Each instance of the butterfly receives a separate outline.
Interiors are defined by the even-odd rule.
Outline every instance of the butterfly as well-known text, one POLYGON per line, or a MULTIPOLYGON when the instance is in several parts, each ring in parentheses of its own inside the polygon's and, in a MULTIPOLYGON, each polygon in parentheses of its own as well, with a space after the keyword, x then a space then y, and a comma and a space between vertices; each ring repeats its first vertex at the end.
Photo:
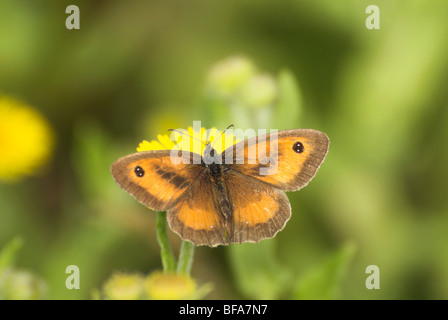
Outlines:
POLYGON ((184 240, 190 241, 197 246, 203 245, 212 247, 237 243, 254 242, 273 237, 284 228, 291 215, 291 205, 284 191, 295 191, 305 187, 315 175, 329 149, 329 139, 325 133, 311 129, 291 129, 254 137, 237 142, 219 154, 213 148, 211 143, 207 143, 203 154, 188 152, 176 153, 182 161, 173 161, 172 150, 158 150, 137 152, 123 157, 114 162, 111 168, 111 173, 118 185, 144 205, 156 211, 167 211, 167 218, 170 228, 184 240), (263 143, 266 152, 252 152, 260 149, 263 143))

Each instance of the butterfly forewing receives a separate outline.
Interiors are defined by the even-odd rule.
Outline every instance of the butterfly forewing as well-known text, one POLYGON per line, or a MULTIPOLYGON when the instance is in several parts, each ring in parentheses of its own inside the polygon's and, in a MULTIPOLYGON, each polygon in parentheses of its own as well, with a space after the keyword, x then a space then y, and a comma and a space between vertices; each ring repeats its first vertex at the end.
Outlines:
POLYGON ((165 211, 173 206, 174 204, 181 196, 199 176, 204 170, 201 166, 189 164, 188 161, 192 160, 193 154, 185 153, 183 156, 188 158, 187 163, 174 163, 171 159, 171 154, 170 150, 161 150, 159 151, 147 151, 135 153, 121 158, 114 163, 111 168, 111 172, 118 185, 125 190, 140 202, 146 206, 159 211, 165 211))
POLYGON ((224 151, 223 159, 229 151, 233 154, 232 160, 229 166, 230 169, 245 175, 254 177, 275 187, 287 191, 294 191, 306 186, 308 182, 312 179, 327 154, 329 143, 328 137, 323 133, 319 131, 310 129, 297 129, 281 131, 274 135, 259 136, 240 142, 224 151))

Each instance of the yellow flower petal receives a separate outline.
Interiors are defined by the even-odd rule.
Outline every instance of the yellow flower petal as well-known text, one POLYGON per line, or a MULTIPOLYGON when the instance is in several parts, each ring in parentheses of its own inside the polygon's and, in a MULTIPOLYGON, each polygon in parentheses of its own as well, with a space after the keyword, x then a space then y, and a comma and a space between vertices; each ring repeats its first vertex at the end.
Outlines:
POLYGON ((206 130, 203 126, 200 131, 192 129, 194 128, 189 126, 187 130, 172 131, 171 136, 158 134, 157 139, 150 142, 145 140, 140 143, 136 151, 163 150, 171 150, 171 149, 188 151, 202 155, 207 144, 211 143, 213 147, 218 153, 222 153, 227 148, 239 141, 233 134, 227 134, 215 128, 211 128, 210 130, 206 130))
POLYGON ((47 121, 38 111, 33 108, 13 99, 5 97, 0 97, 0 180, 9 182, 17 180, 26 175, 31 175, 35 173, 39 167, 45 164, 48 160, 52 152, 54 143, 54 136, 51 128, 47 121))

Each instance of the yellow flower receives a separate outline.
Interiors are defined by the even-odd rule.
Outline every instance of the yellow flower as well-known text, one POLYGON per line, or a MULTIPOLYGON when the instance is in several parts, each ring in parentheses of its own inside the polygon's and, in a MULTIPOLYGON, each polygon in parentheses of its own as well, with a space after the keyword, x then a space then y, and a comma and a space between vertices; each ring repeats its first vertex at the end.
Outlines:
POLYGON ((0 180, 8 182, 14 181, 26 175, 33 175, 39 167, 45 164, 51 154, 54 143, 54 137, 51 129, 46 119, 36 110, 16 100, 9 98, 0 96, 0 180))
MULTIPOLYGON (((94 290, 91 297, 96 300, 102 299, 111 300, 148 300, 146 299, 161 300, 194 299, 200 299, 207 295, 212 290, 212 286, 209 282, 198 287, 194 279, 189 276, 173 273, 166 273, 159 271, 155 271, 146 276, 135 274, 129 274, 117 272, 112 275, 105 283, 100 290, 94 290)), ((0 299, 1 297, 1 281, 0 282, 0 299)), ((0 273, 0 280, 1 280, 1 271, 0 273)))
POLYGON ((136 300, 141 298, 143 293, 143 277, 137 274, 131 274, 115 273, 105 284, 103 288, 103 292, 106 299, 117 300, 136 300))
POLYGON ((0 272, 0 300, 41 300, 46 298, 47 286, 39 277, 28 271, 18 270, 7 268, 0 272))
POLYGON ((195 280, 188 276, 171 273, 156 272, 151 273, 146 279, 144 286, 147 295, 149 299, 158 300, 169 300, 192 299, 195 295, 197 287, 195 280))
POLYGON ((158 134, 157 139, 150 142, 145 140, 140 143, 136 151, 163 150, 172 150, 170 149, 187 151, 203 155, 206 144, 211 143, 216 152, 221 153, 227 148, 239 141, 232 133, 228 134, 215 128, 207 130, 203 127, 199 130, 194 130, 193 127, 189 127, 186 131, 180 131, 184 133, 176 131, 171 131, 171 136, 158 134))

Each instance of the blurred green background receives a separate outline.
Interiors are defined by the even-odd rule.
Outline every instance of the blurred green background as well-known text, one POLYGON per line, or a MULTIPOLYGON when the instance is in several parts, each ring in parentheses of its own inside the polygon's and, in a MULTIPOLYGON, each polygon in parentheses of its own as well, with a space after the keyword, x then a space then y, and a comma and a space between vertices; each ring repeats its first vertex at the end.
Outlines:
MULTIPOLYGON (((130 1, 0 0, 0 109, 5 106, 9 111, 0 114, 0 174, 0 210, 0 248, 10 245, 0 258, 0 291, 11 290, 15 281, 22 283, 24 292, 1 292, 0 297, 33 297, 53 299, 88 299, 115 271, 146 274, 162 268, 155 232, 155 214, 136 202, 115 184, 109 172, 110 164, 121 156, 134 152, 141 140, 151 140, 168 129, 191 126, 193 120, 202 120, 202 126, 223 129, 232 122, 238 128, 313 128, 326 132, 331 141, 329 154, 313 181, 304 190, 288 194, 292 204, 292 218, 275 239, 227 248, 197 248, 191 276, 200 284, 213 284, 207 299, 314 299, 448 299, 448 128, 448 1, 434 0, 430 4, 416 0, 365 1, 357 0, 276 1, 272 0, 226 1, 130 1), (80 30, 67 30, 65 8, 73 3, 80 7, 80 30), (365 7, 374 4, 380 8, 380 30, 367 30, 365 7), (66 266, 80 266, 80 290, 66 290, 66 266), (377 265, 380 270, 380 290, 366 289, 366 266, 377 265), (29 106, 23 118, 13 115, 17 105, 29 106)), ((170 233, 175 254, 179 251, 180 238, 170 233)))

